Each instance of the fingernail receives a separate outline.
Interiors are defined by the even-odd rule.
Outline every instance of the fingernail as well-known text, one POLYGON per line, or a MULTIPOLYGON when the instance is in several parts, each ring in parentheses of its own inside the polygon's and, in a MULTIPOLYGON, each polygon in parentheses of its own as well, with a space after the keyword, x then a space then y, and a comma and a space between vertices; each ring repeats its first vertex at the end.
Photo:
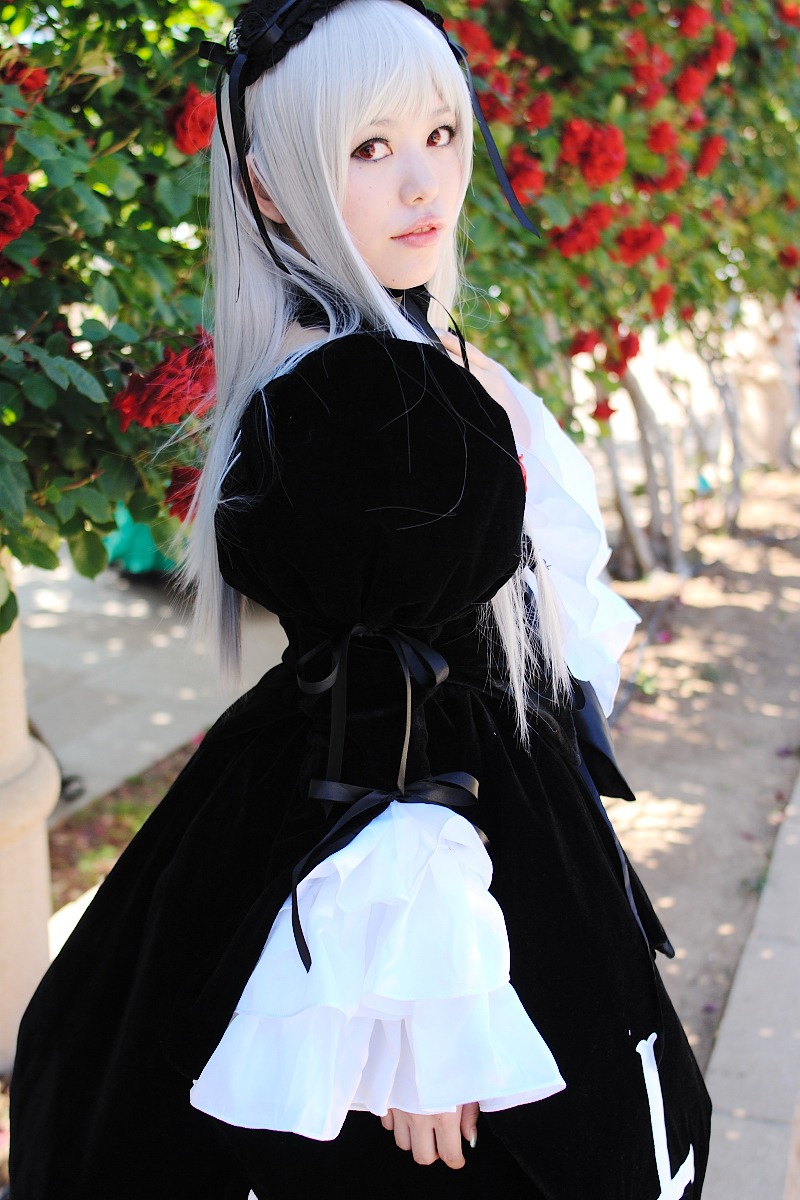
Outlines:
POLYGON ((470 1147, 474 1149, 477 1144, 477 1130, 475 1130, 470 1138, 469 1143, 470 1147))

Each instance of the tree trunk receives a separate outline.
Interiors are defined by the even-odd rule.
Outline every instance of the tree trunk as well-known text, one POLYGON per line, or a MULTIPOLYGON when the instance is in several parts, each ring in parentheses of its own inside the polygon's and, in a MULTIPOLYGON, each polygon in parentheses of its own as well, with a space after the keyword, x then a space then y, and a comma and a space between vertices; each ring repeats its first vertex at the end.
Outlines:
POLYGON ((636 523, 630 498, 622 480, 614 441, 610 429, 607 434, 599 440, 606 454, 612 478, 617 506, 625 536, 630 546, 641 575, 647 575, 655 568, 655 562, 652 550, 645 534, 636 523))
POLYGON ((667 541, 665 532, 661 496, 661 484, 655 459, 659 438, 658 424, 639 382, 629 368, 625 370, 620 381, 630 397, 636 417, 640 433, 640 441, 650 512, 650 540, 654 551, 659 560, 664 557, 667 541))

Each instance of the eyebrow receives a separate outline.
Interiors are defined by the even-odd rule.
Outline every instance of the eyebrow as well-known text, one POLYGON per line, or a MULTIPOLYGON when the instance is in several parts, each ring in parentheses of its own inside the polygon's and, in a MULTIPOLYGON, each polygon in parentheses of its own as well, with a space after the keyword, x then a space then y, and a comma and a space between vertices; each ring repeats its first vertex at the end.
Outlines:
MULTIPOLYGON (((379 117, 374 120, 367 123, 363 128, 370 128, 376 125, 394 127, 399 123, 396 119, 388 117, 379 117)), ((443 105, 430 112, 429 117, 433 119, 450 113, 454 113, 454 109, 448 105, 443 105)))

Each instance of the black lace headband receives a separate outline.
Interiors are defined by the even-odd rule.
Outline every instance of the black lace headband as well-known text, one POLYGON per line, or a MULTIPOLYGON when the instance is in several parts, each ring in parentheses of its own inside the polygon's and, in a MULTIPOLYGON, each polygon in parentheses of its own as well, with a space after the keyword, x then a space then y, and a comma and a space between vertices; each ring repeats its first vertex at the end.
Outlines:
MULTIPOLYGON (((222 119, 221 99, 223 74, 228 73, 230 116, 239 173, 259 232, 276 267, 288 275, 289 269, 276 250, 259 209, 246 161, 247 149, 245 133, 244 90, 280 61, 299 42, 307 36, 316 21, 337 6, 342 0, 254 0, 237 18, 224 46, 209 42, 201 43, 200 57, 222 67, 216 89, 218 123, 232 177, 233 163, 222 119)), ((499 183, 515 215, 523 228, 539 236, 515 194, 476 93, 465 50, 449 38, 442 18, 419 0, 401 0, 433 23, 445 38, 452 52, 465 71, 473 109, 499 183)))

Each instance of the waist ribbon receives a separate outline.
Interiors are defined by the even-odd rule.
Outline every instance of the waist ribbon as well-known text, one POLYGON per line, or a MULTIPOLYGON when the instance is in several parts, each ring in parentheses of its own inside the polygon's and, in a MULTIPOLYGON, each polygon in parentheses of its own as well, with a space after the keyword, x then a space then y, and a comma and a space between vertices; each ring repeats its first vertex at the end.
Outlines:
POLYGON ((394 801, 437 804, 455 809, 469 807, 477 803, 478 781, 467 772, 454 772, 427 777, 407 784, 405 780, 412 724, 412 680, 431 689, 438 687, 449 675, 448 663, 438 651, 410 635, 392 628, 376 630, 357 623, 335 642, 325 641, 301 657, 297 663, 297 682, 301 691, 311 696, 331 691, 331 730, 325 780, 311 780, 308 796, 322 802, 328 816, 339 804, 346 809, 323 837, 293 868, 291 897, 293 935, 306 971, 310 970, 312 959, 300 920, 297 890, 299 883, 321 862, 350 843, 361 829, 360 818, 371 812, 376 815, 394 801), (347 717, 347 674, 348 652, 352 638, 364 636, 382 638, 392 647, 401 668, 405 685, 406 711, 405 730, 396 783, 392 789, 370 788, 340 782, 347 717), (305 670, 323 650, 331 653, 332 669, 321 681, 305 678, 305 670))

